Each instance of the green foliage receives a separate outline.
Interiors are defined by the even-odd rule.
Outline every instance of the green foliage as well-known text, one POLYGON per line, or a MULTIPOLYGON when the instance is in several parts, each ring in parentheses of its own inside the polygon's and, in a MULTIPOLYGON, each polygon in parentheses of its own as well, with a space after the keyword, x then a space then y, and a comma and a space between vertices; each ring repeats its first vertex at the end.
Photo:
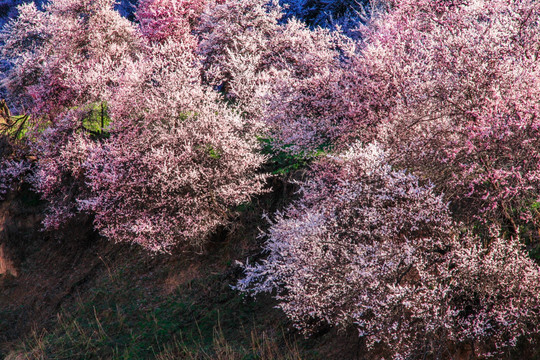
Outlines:
POLYGON ((101 102, 92 104, 88 107, 86 116, 83 117, 82 122, 82 127, 87 131, 95 135, 107 136, 108 135, 106 130, 109 126, 111 121, 110 117, 108 113, 108 106, 106 102, 101 102))
POLYGON ((25 138, 28 131, 29 121, 30 118, 29 115, 12 115, 5 101, 6 100, 0 100, 0 135, 5 135, 9 138, 15 140, 21 140, 25 138))
POLYGON ((221 158, 221 153, 220 155, 219 150, 215 149, 212 145, 208 145, 207 147, 207 151, 210 158, 215 159, 217 160, 221 158))
MULTIPOLYGON (((273 148, 273 144, 274 140, 270 138, 264 138, 262 137, 258 139, 263 145, 262 153, 270 157, 269 162, 271 173, 275 175, 286 175, 294 172, 300 169, 305 168, 315 159, 326 155, 329 151, 328 146, 324 145, 321 146, 314 151, 309 153, 302 152, 298 153, 289 153, 285 151, 273 148)), ((288 146, 284 146, 285 149, 293 145, 288 146)))
POLYGON ((184 111, 186 112, 182 112, 178 115, 178 119, 182 122, 187 121, 188 119, 197 117, 199 115, 195 112, 191 111, 184 111))
POLYGON ((18 140, 21 140, 25 138, 28 131, 28 125, 29 115, 16 115, 11 117, 11 126, 6 128, 6 134, 18 140))
POLYGON ((252 202, 246 202, 237 206, 235 210, 239 212, 244 212, 255 211, 255 204, 252 202))
POLYGON ((41 333, 37 332, 17 349, 11 353, 8 358, 75 359, 221 359, 225 360, 244 359, 317 359, 316 354, 312 353, 302 358, 294 338, 284 333, 287 326, 283 318, 279 319, 279 312, 267 304, 246 299, 231 289, 224 275, 208 273, 199 278, 185 281, 168 293, 133 285, 133 274, 139 272, 136 265, 119 267, 97 283, 86 296, 70 307, 63 308, 49 331, 41 333))
MULTIPOLYGON (((0 135, 5 135, 9 138, 15 140, 23 140, 28 137, 30 128, 38 133, 40 133, 51 125, 50 122, 44 120, 34 124, 29 114, 16 115, 12 115, 5 101, 1 99, 0 104, 0 135)), ((108 107, 106 103, 102 102, 92 104, 85 109, 85 114, 82 118, 81 129, 95 135, 108 136, 106 130, 110 124, 111 120, 108 111, 108 107)))

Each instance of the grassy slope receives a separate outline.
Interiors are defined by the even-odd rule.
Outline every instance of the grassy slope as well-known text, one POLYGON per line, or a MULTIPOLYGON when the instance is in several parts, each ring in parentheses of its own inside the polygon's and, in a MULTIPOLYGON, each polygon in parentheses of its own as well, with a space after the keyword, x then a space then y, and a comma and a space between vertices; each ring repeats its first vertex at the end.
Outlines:
MULTIPOLYGON (((305 359, 346 359, 359 358, 360 347, 355 334, 339 334, 326 330, 307 340, 294 329, 268 296, 255 300, 245 297, 230 288, 242 274, 235 262, 258 253, 260 244, 256 238, 262 211, 271 211, 278 205, 274 195, 269 195, 244 209, 233 230, 227 233, 218 234, 204 254, 181 252, 171 255, 152 256, 134 247, 109 243, 91 232, 89 224, 81 220, 70 225, 70 230, 60 240, 37 230, 42 206, 27 192, 11 199, 3 208, 6 230, 0 234, 12 249, 18 269, 18 276, 0 275, 0 358, 17 359, 305 359)), ((277 194, 286 193, 278 185, 277 194)))

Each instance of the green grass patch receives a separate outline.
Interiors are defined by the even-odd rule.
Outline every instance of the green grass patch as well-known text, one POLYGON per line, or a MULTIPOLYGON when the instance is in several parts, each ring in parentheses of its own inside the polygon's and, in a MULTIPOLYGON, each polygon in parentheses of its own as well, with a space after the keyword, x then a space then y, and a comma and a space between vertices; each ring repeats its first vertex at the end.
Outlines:
MULTIPOLYGON (((137 272, 136 264, 118 268, 104 277, 82 297, 69 307, 64 307, 47 331, 35 333, 15 350, 11 356, 20 358, 67 359, 284 359, 318 358, 315 353, 304 354, 299 350, 298 339, 287 332, 287 320, 267 301, 255 301, 245 297, 231 289, 227 275, 209 273, 183 283, 168 294, 160 293, 156 288, 137 285, 134 276, 137 272)), ((156 274, 143 276, 162 276, 156 274)))

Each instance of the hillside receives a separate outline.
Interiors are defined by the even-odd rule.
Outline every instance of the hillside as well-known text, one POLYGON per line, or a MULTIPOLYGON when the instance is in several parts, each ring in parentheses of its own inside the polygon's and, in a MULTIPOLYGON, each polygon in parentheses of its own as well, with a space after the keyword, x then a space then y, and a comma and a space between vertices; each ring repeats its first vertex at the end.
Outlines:
POLYGON ((0 356, 9 359, 356 359, 433 360, 540 359, 540 3, 535 0, 289 0, 139 0, 135 6, 110 0, 52 0, 42 3, 0 3, 0 13, 7 21, 0 32, 0 311, 0 356))
POLYGON ((94 234, 87 222, 72 223, 70 232, 57 239, 40 231, 41 207, 36 195, 24 190, 13 194, 3 203, 0 214, 2 234, 0 290, 0 357, 8 359, 185 359, 356 359, 363 348, 354 334, 337 333, 326 329, 308 340, 295 330, 280 311, 273 308, 276 302, 265 296, 253 300, 231 289, 242 272, 234 262, 258 255, 257 226, 265 226, 259 217, 262 209, 268 210, 276 206, 275 194, 257 200, 263 207, 249 209, 243 213, 236 229, 216 236, 204 254, 189 252, 172 255, 151 255, 135 247, 113 244, 94 234))

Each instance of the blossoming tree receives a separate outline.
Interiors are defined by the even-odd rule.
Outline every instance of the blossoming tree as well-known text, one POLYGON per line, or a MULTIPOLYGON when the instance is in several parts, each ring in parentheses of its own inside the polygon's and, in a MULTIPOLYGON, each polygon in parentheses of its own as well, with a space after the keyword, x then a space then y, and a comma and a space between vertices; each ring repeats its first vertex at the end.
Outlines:
POLYGON ((269 256, 259 264, 245 265, 246 277, 238 283, 238 288, 256 294, 260 292, 276 292, 279 305, 300 329, 309 332, 321 322, 337 326, 355 326, 370 347, 378 343, 384 344, 392 357, 397 359, 432 357, 438 359, 452 358, 459 349, 469 348, 479 354, 499 354, 515 344, 520 336, 530 337, 538 331, 538 313, 540 309, 540 268, 530 260, 518 242, 500 239, 496 236, 486 248, 475 238, 455 227, 441 196, 435 195, 431 185, 421 185, 416 177, 404 171, 394 170, 388 163, 388 154, 377 145, 361 146, 357 144, 344 154, 327 158, 314 167, 311 179, 302 184, 302 197, 283 213, 278 213, 266 235, 265 250, 269 256))
POLYGON ((198 31, 201 39, 198 50, 203 59, 203 75, 207 83, 220 88, 228 100, 238 105, 247 117, 260 119, 266 127, 265 135, 271 138, 275 149, 308 156, 319 148, 332 144, 343 133, 342 129, 351 125, 346 115, 350 106, 344 94, 344 83, 339 80, 347 65, 342 58, 353 51, 355 47, 352 41, 339 32, 333 32, 319 28, 312 30, 302 23, 293 19, 281 24, 283 14, 282 9, 278 4, 260 0, 239 1, 233 0, 212 7, 202 15, 198 31))
POLYGON ((364 81, 357 88, 362 97, 357 101, 358 107, 372 123, 381 123, 378 136, 395 155, 396 161, 421 176, 432 179, 451 202, 455 215, 463 215, 460 219, 482 218, 484 222, 495 222, 515 234, 520 226, 531 225, 537 230, 539 225, 538 208, 540 180, 540 130, 538 99, 540 95, 538 52, 540 41, 538 23, 540 5, 534 1, 481 0, 477 1, 401 1, 396 3, 396 9, 378 23, 369 37, 362 57, 358 58, 356 71, 364 81))
POLYGON ((149 46, 147 55, 129 66, 122 86, 111 101, 111 136, 92 151, 85 166, 93 196, 79 199, 80 206, 95 213, 95 226, 105 236, 115 241, 133 242, 153 251, 168 251, 177 244, 202 246, 209 235, 219 225, 228 225, 235 206, 248 201, 252 194, 262 193, 266 176, 257 172, 265 157, 257 153, 258 145, 253 129, 257 128, 244 120, 236 110, 227 108, 215 93, 201 85, 197 60, 189 43, 169 41, 149 46))

